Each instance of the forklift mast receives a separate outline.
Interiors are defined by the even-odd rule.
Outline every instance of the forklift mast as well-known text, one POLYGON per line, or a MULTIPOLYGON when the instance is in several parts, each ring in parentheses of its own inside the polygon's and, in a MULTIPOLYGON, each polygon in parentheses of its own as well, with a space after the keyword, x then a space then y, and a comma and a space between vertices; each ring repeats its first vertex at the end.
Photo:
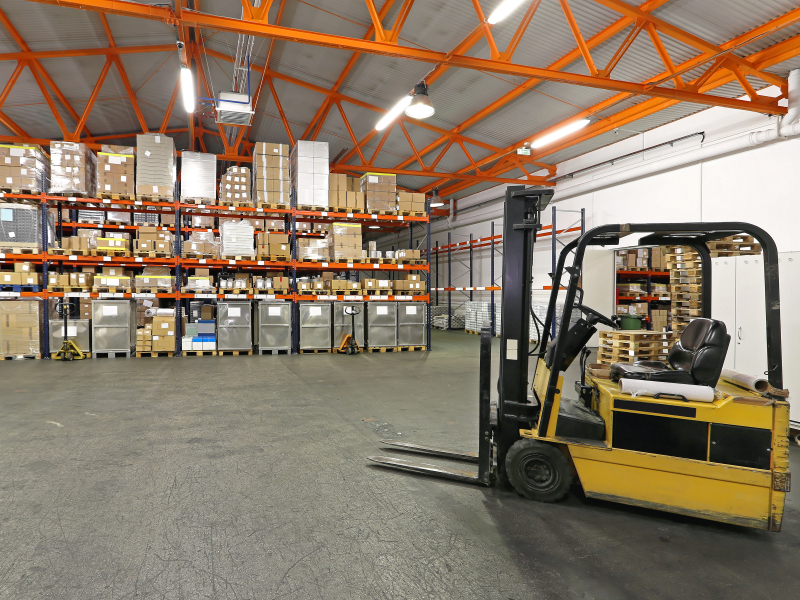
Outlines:
POLYGON ((509 186, 506 190, 503 231, 504 256, 503 265, 503 295, 501 313, 500 370, 499 392, 495 436, 497 464, 501 474, 504 470, 505 456, 508 450, 520 437, 519 431, 521 424, 535 420, 539 407, 528 401, 529 377, 529 334, 531 302, 531 285, 533 261, 533 250, 538 232, 542 229, 541 215, 555 193, 550 189, 527 189, 523 186, 509 186))

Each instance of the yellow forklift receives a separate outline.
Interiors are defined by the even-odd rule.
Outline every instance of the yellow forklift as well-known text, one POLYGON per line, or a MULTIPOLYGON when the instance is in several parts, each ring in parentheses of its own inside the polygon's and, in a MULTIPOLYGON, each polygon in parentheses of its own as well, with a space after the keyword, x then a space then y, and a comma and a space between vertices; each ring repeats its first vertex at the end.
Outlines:
POLYGON ((565 246, 558 259, 547 313, 536 349, 528 350, 532 254, 542 212, 552 198, 553 191, 509 187, 505 198, 502 326, 500 344, 500 374, 496 409, 490 403, 491 331, 486 325, 481 333, 479 393, 479 452, 462 452, 391 440, 381 440, 388 448, 478 463, 478 470, 460 470, 384 455, 369 457, 375 464, 487 486, 506 478, 519 494, 533 500, 551 502, 564 497, 573 482, 579 483, 588 497, 780 532, 786 493, 790 490, 789 455, 789 408, 782 380, 778 255, 773 239, 760 228, 741 222, 621 224, 598 226, 565 246), (571 395, 565 388, 563 374, 577 357, 585 361, 586 345, 600 324, 616 329, 617 322, 584 305, 580 284, 585 250, 592 246, 613 246, 626 236, 639 235, 637 246, 671 245, 692 247, 702 258, 702 317, 691 321, 669 352, 667 364, 655 361, 613 364, 607 373, 582 374, 571 395), (730 339, 723 322, 711 318, 711 260, 707 242, 738 234, 754 235, 764 251, 768 392, 757 393, 719 379, 730 339), (626 393, 621 390, 639 382, 662 392, 626 393), (559 287, 566 288, 563 316, 557 323, 556 312, 559 287), (528 377, 530 355, 536 360, 532 387, 528 377))

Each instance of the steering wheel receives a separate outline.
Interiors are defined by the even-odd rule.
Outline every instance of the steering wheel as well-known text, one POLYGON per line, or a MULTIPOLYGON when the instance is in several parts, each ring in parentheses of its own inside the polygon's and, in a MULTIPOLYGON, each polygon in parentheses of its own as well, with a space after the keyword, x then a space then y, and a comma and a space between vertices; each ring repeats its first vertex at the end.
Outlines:
POLYGON ((607 317, 595 310, 587 306, 583 305, 580 305, 575 308, 577 308, 589 317, 594 317, 594 322, 600 323, 609 327, 613 329, 619 329, 619 324, 611 319, 607 317))

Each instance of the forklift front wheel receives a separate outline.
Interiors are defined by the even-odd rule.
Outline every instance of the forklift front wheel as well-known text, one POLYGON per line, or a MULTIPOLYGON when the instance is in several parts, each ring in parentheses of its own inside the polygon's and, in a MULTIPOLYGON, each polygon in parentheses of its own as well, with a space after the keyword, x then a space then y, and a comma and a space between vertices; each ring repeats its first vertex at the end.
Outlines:
POLYGON ((568 459, 556 446, 529 439, 523 439, 517 441, 509 450, 506 456, 506 472, 511 483, 517 492, 529 499, 542 502, 553 502, 562 498, 568 491, 572 482, 572 472, 568 459))

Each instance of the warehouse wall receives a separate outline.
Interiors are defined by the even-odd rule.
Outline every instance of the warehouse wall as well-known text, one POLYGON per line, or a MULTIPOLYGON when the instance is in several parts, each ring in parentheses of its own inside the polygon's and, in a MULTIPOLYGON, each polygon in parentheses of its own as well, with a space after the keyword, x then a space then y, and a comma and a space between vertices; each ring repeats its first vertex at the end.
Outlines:
MULTIPOLYGON (((646 222, 739 220, 751 222, 762 227, 774 237, 780 252, 800 250, 800 237, 796 233, 794 214, 800 185, 800 139, 789 139, 601 189, 554 203, 559 211, 586 209, 586 227, 617 222, 646 222)), ((775 119, 759 114, 720 108, 712 108, 560 164, 557 175, 564 175, 638 150, 703 131, 705 144, 717 142, 742 133, 775 125, 775 119)), ((503 197, 505 185, 457 201, 457 213, 449 228, 445 220, 432 223, 432 242, 446 245, 448 230, 453 243, 467 239, 471 232, 475 238, 489 236, 490 222, 494 220, 496 233, 502 233, 502 201, 491 203, 491 199, 503 197), (479 218, 484 220, 459 227, 459 222, 469 222, 479 218), (469 210, 470 205, 480 205, 479 209, 469 210)), ((593 171, 588 174, 559 182, 556 193, 588 180, 601 180, 605 176, 698 147, 702 138, 696 137, 593 171)), ((534 261, 534 290, 550 284, 547 274, 551 269, 550 237, 544 237, 537 243, 534 261)), ((486 249, 475 251, 473 277, 476 286, 489 285, 490 254, 486 249)), ((465 266, 455 259, 467 262, 468 252, 453 254, 452 277, 454 286, 468 286, 465 266)), ((447 285, 446 256, 440 256, 439 286, 447 285)), ((558 212, 558 227, 572 223, 579 215, 558 212)), ((501 278, 502 258, 498 253, 495 264, 497 280, 501 278)), ((396 241, 389 237, 384 240, 379 249, 388 249, 396 241)), ((453 303, 462 302, 465 296, 453 293, 453 303)), ((549 208, 542 221, 551 224, 549 208)), ((486 294, 475 293, 475 299, 489 299, 486 294)), ((769 89, 760 93, 773 96, 777 91, 769 89)), ((424 239, 421 227, 414 240, 424 239)), ((628 245, 635 245, 636 239, 631 235, 628 245)), ((400 243, 406 247, 407 235, 400 243)), ((625 129, 637 128, 634 122, 625 129)))

